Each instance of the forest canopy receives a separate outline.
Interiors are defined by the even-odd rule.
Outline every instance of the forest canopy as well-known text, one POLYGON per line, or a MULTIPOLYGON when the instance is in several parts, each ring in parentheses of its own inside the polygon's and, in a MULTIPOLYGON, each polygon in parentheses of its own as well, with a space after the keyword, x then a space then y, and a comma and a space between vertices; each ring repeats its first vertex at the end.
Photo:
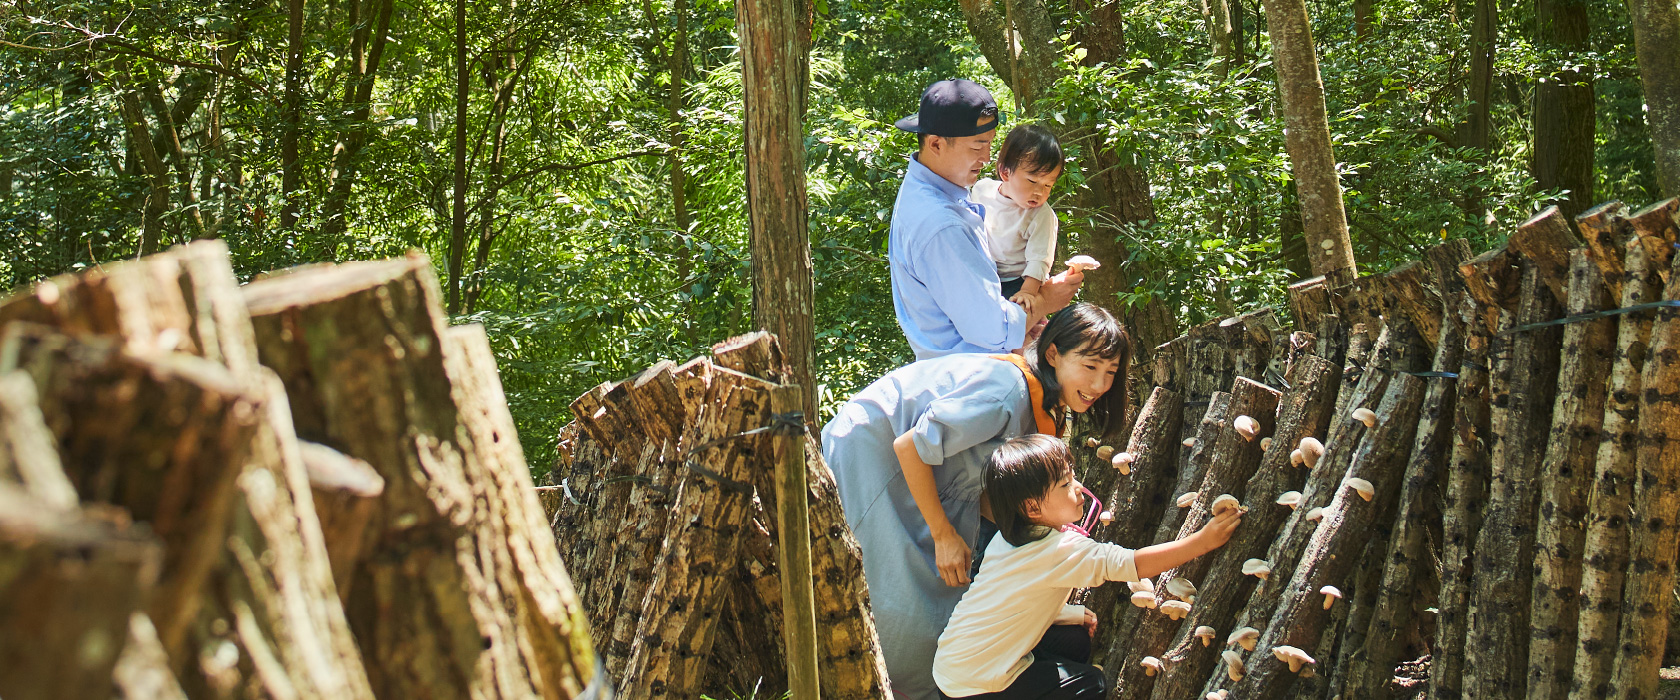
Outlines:
MULTIPOLYGON (((743 94, 734 5, 716 0, 334 0, 114 2, 13 2, 0 11, 0 82, 5 92, 0 137, 0 277, 10 287, 208 237, 225 239, 243 278, 298 263, 388 257, 416 248, 431 255, 455 319, 487 326, 531 464, 545 470, 571 399, 589 387, 750 329, 753 317, 742 139, 743 94)), ((1280 306, 1286 283, 1310 274, 1264 13, 1254 0, 1183 0, 1095 5, 1079 0, 812 0, 806 134, 809 229, 815 280, 815 373, 824 414, 859 388, 912 357, 893 316, 884 254, 891 206, 915 139, 892 128, 931 81, 963 76, 988 86, 1014 124, 1037 122, 1060 134, 1070 162, 1051 200, 1061 219, 1064 257, 1106 243, 1127 251, 1084 296, 1154 315, 1153 335, 1256 305, 1280 306)), ((1514 224, 1552 202, 1572 213, 1610 198, 1642 204, 1661 197, 1627 6, 1606 0, 1317 0, 1308 3, 1354 255, 1362 273, 1381 272, 1446 239, 1468 239, 1478 252, 1497 244, 1514 224)))

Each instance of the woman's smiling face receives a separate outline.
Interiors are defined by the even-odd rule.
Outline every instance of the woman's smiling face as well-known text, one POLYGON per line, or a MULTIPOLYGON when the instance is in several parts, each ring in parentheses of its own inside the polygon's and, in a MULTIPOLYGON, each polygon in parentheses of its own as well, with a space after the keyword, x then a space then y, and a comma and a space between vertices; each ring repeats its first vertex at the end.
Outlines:
POLYGON ((1111 388, 1121 368, 1119 358, 1104 359, 1094 354, 1086 354, 1087 346, 1082 346, 1066 353, 1059 353, 1053 344, 1047 344, 1043 351, 1043 358, 1055 371, 1055 377, 1061 388, 1061 404, 1076 413, 1085 413, 1104 394, 1111 388))

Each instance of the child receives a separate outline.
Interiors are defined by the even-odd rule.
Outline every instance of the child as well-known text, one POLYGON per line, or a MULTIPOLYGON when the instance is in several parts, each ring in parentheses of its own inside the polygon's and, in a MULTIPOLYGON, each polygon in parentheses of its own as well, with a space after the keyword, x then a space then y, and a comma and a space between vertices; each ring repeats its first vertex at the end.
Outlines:
POLYGON ((987 547, 978 573, 955 609, 939 639, 933 670, 935 681, 945 697, 996 700, 1096 700, 1106 697, 1104 673, 1089 664, 1090 636, 1097 623, 1095 615, 1081 606, 1064 604, 1073 590, 1112 581, 1135 581, 1156 575, 1224 545, 1241 519, 1241 509, 1227 509, 1189 537, 1135 551, 1089 539, 1073 525, 1082 518, 1082 485, 1073 477, 1071 455, 1060 439, 1035 433, 1007 441, 992 454, 983 475, 983 493, 999 531, 987 547))
POLYGON ((1003 285, 1003 296, 1019 304, 1031 314, 1039 300, 1038 290, 1050 273, 1055 256, 1058 225, 1057 217, 1046 201, 1063 168, 1063 154, 1056 137, 1044 127, 1025 124, 1010 131, 999 153, 997 173, 1001 180, 982 178, 972 188, 970 200, 984 206, 988 248, 1003 285))

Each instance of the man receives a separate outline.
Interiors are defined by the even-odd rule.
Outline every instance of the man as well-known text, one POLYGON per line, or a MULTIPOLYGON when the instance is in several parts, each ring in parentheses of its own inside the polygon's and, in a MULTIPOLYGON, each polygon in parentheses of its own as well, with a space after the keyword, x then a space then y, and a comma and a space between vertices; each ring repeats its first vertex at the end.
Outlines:
POLYGON ((889 240, 889 262, 896 316, 918 360, 963 352, 1006 353, 1024 347, 1028 331, 1050 313, 1065 307, 1082 283, 1082 276, 1077 271, 1048 279, 1039 290, 1044 303, 1030 313, 1003 297, 996 267, 985 245, 984 208, 968 199, 968 191, 991 159, 991 145, 1001 121, 995 100, 984 87, 961 79, 936 82, 923 93, 918 113, 897 121, 896 128, 918 134, 919 152, 911 158, 894 207, 889 240))

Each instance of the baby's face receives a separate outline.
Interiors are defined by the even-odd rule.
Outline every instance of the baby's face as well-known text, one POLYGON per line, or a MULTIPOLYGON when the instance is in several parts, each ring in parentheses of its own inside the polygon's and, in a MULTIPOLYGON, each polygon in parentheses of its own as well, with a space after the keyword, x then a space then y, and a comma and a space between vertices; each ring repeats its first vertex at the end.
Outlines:
POLYGON ((1026 208, 1035 208, 1044 204, 1062 171, 1061 166, 1053 170, 1034 172, 1025 170, 1013 171, 1000 168, 999 173, 1001 181, 1000 191, 1004 196, 1026 208))

